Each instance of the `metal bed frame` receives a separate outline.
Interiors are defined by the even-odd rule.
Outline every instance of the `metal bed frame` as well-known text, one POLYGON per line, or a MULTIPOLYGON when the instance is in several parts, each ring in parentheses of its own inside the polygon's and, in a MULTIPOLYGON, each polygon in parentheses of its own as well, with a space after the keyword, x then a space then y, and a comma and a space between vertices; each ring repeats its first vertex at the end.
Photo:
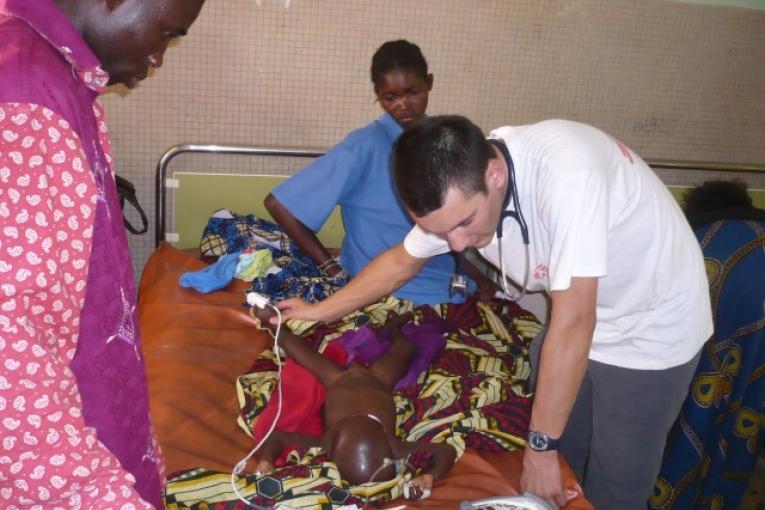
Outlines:
POLYGON ((323 155, 325 151, 320 149, 304 148, 274 147, 242 146, 214 144, 179 144, 171 147, 162 155, 157 165, 155 179, 155 249, 165 239, 167 184, 166 180, 168 164, 177 156, 184 153, 195 153, 241 155, 281 157, 293 157, 314 158, 323 155))
MULTIPOLYGON (((162 155, 157 164, 155 180, 155 248, 165 239, 167 186, 166 184, 167 168, 169 164, 176 156, 186 153, 197 153, 258 156, 315 158, 324 154, 325 150, 308 148, 272 147, 225 145, 221 144, 179 144, 170 148, 162 155)), ((668 169, 714 171, 726 171, 744 173, 765 173, 765 165, 728 163, 700 161, 666 160, 654 159, 656 160, 645 160, 648 165, 655 169, 668 169)))

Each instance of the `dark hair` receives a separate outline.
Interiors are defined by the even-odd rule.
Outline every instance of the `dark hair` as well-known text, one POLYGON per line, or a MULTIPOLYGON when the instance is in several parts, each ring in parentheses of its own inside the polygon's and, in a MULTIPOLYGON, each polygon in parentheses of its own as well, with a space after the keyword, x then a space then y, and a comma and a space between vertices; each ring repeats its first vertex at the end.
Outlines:
POLYGON ((417 45, 402 39, 386 42, 380 46, 373 56, 371 67, 371 80, 376 87, 384 75, 393 70, 400 69, 405 69, 413 71, 423 80, 427 80, 428 70, 428 65, 420 49, 417 45))
POLYGON ((740 181, 711 180, 687 191, 684 196, 684 210, 687 216, 693 216, 704 213, 737 208, 753 208, 751 197, 747 192, 747 184, 740 181))
POLYGON ((456 186, 468 197, 477 192, 486 193, 485 173, 489 160, 495 157, 490 145, 479 128, 465 117, 453 115, 425 117, 402 134, 394 146, 393 155, 394 181, 400 197, 406 207, 418 218, 442 207, 447 193, 452 186, 456 186))

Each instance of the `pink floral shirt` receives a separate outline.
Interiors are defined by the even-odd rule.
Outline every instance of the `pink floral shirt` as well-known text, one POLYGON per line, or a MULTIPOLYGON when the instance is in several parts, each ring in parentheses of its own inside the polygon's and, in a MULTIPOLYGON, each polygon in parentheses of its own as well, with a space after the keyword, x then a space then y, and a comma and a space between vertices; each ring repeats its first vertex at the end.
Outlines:
MULTIPOLYGON (((135 300, 131 271, 123 270, 128 259, 125 237, 115 243, 112 233, 121 229, 121 217, 114 192, 112 160, 103 109, 97 100, 87 101, 89 112, 73 110, 97 126, 87 147, 75 128, 61 113, 33 101, 17 102, 2 99, 16 83, 6 75, 0 91, 0 365, 0 509, 136 509, 161 504, 159 480, 165 476, 159 448, 149 424, 142 356, 133 312, 135 300), (100 321, 114 334, 101 336, 83 310, 100 310, 100 302, 110 303, 100 321), (95 398, 94 387, 115 402, 116 411, 95 398), (94 167, 91 163, 93 154, 103 154, 104 165, 94 167), (84 387, 90 393, 90 407, 84 405, 84 387), (112 310, 123 310, 122 318, 113 317, 112 310), (103 292, 105 279, 114 290, 103 292), (112 450, 104 445, 107 438, 115 445, 112 450), (135 430, 138 441, 125 432, 135 430), (102 427, 96 430, 88 419, 102 427)), ((29 14, 29 25, 50 23, 51 35, 73 37, 73 31, 50 0, 0 0, 0 72, 14 49, 1 38, 8 35, 21 51, 29 47, 30 28, 13 17, 13 12, 29 14)), ((85 85, 93 97, 104 88, 109 78, 97 65, 77 66, 77 47, 55 46, 71 65, 60 83, 43 82, 42 87, 62 88, 66 99, 68 87, 85 85)), ((79 63, 93 57, 86 52, 79 63)), ((19 69, 13 60, 8 68, 19 69)))
MULTIPOLYGON (((0 357, 3 367, 0 377, 0 438, 0 500, 26 505, 41 503, 47 508, 152 508, 137 496, 133 489, 134 477, 122 470, 118 461, 96 438, 94 430, 85 426, 77 384, 69 367, 77 347, 80 313, 83 304, 97 187, 77 136, 63 119, 49 109, 28 104, 0 104, 0 135, 3 141, 0 153, 0 258, 0 357)), ((102 146, 109 155, 106 128, 101 120, 102 146)))

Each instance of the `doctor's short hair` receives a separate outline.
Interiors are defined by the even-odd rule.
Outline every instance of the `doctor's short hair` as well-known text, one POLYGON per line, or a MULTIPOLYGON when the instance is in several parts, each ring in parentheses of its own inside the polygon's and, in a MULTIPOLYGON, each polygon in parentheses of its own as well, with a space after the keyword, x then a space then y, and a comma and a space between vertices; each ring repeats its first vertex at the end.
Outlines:
POLYGON ((449 189, 455 185, 468 197, 478 192, 487 193, 485 174, 489 160, 494 157, 494 153, 480 128, 461 115, 425 117, 403 133, 396 142, 393 153, 394 182, 404 206, 416 217, 422 217, 442 207, 449 189))

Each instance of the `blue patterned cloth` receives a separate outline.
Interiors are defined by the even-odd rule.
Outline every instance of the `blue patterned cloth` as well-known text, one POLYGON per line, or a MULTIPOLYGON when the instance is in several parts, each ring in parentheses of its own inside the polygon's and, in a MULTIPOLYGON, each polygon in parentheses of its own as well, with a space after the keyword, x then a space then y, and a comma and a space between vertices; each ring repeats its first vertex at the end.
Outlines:
POLYGON ((223 209, 215 212, 210 218, 204 230, 200 244, 201 254, 207 256, 218 256, 241 252, 248 248, 256 249, 265 247, 278 248, 284 251, 289 251, 292 243, 290 239, 280 226, 272 222, 260 219, 253 215, 239 215, 223 209))
POLYGON ((323 300, 349 281, 348 273, 343 271, 331 278, 322 276, 316 264, 296 246, 279 225, 272 222, 258 218, 253 215, 222 214, 216 213, 208 222, 203 234, 200 249, 203 255, 221 256, 248 250, 270 249, 274 262, 281 270, 277 273, 254 279, 250 290, 267 295, 276 302, 290 297, 300 297, 310 302, 323 300))
POLYGON ((652 509, 738 509, 759 452, 763 447, 762 425, 765 421, 765 280, 765 221, 748 221, 727 219, 706 224, 695 231, 703 250, 709 280, 715 325, 715 335, 706 345, 688 395, 678 419, 669 436, 662 467, 648 507, 652 509))

